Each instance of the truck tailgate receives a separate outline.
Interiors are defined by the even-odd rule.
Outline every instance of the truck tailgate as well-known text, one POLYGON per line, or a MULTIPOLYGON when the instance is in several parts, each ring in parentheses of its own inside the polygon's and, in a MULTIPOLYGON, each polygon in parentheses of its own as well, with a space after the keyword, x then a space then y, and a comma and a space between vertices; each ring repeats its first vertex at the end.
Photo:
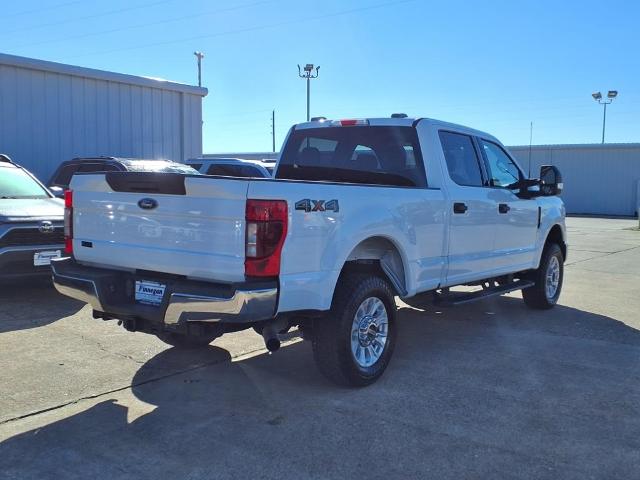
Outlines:
POLYGON ((186 176, 173 174, 127 173, 115 172, 106 174, 74 175, 70 188, 73 192, 73 239, 74 256, 78 262, 129 270, 143 270, 181 275, 199 279, 234 282, 244 280, 244 265, 245 209, 248 181, 239 179, 226 179, 203 176, 186 176))

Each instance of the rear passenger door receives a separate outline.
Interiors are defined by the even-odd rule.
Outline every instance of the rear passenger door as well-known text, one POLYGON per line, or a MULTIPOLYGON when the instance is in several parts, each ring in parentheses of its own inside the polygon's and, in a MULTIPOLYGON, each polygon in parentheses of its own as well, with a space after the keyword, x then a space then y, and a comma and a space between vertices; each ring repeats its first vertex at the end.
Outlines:
POLYGON ((535 199, 521 198, 517 196, 517 183, 523 178, 523 174, 513 160, 499 144, 490 140, 479 138, 478 141, 485 164, 491 192, 491 196, 497 203, 498 226, 496 230, 494 249, 496 254, 495 265, 502 272, 513 272, 531 267, 535 257, 538 223, 538 205, 535 199))
POLYGON ((473 136, 462 133, 440 130, 439 136, 445 159, 449 177, 446 181, 449 198, 449 219, 448 267, 445 285, 454 285, 490 277, 495 266, 493 256, 495 230, 497 226, 496 203, 492 196, 492 190, 485 187, 481 157, 473 136))

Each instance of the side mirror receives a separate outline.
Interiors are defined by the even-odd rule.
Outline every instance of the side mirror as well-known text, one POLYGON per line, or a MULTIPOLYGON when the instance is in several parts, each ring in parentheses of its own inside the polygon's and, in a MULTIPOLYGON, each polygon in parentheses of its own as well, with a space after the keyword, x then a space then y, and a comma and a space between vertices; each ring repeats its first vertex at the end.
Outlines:
POLYGON ((58 186, 52 186, 48 188, 53 194, 56 198, 64 198, 64 189, 58 186))
POLYGON ((563 183, 562 176, 558 168, 552 165, 542 165, 540 171, 540 188, 543 196, 552 196, 559 195, 563 189, 563 183))

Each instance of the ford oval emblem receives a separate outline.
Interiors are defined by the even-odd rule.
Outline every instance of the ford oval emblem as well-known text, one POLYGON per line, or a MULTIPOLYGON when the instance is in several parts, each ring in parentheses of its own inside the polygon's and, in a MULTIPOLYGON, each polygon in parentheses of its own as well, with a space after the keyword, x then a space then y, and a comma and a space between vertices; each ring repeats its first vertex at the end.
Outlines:
POLYGON ((47 233, 45 234, 53 233, 55 228, 52 223, 51 221, 42 221, 38 228, 38 230, 42 233, 47 233))
POLYGON ((150 210, 155 208, 158 206, 158 202, 155 200, 151 198, 144 198, 138 201, 138 206, 143 209, 150 210))

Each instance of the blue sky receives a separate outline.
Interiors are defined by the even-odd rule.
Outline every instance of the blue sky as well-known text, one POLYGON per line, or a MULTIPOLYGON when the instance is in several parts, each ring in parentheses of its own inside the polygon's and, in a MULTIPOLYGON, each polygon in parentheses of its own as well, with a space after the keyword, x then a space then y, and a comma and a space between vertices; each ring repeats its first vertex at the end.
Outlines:
POLYGON ((204 102, 204 152, 264 151, 271 150, 270 111, 276 109, 276 142, 279 147, 290 124, 305 120, 305 82, 298 78, 296 64, 313 63, 321 66, 319 78, 312 83, 312 115, 341 118, 389 115, 395 112, 444 119, 492 132, 508 145, 529 144, 529 123, 533 122, 533 143, 591 143, 600 141, 603 109, 590 98, 593 91, 615 89, 621 93, 608 111, 607 142, 640 142, 640 4, 629 1, 525 1, 329 0, 231 0, 227 2, 198 0, 117 0, 103 1, 38 0, 2 3, 1 52, 132 74, 160 77, 187 83, 197 83, 194 50, 204 51, 203 83, 210 91, 204 102))

